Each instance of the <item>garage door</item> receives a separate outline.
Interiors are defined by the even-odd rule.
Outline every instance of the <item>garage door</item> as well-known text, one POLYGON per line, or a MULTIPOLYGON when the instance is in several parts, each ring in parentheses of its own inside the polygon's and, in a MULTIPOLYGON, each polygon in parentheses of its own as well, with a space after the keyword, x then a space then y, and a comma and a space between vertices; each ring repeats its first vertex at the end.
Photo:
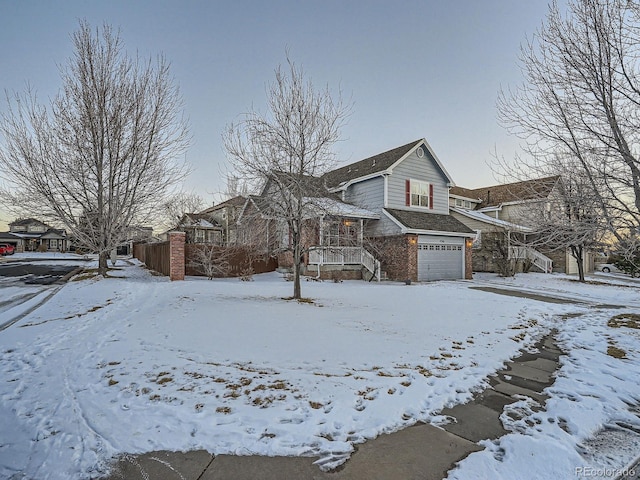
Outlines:
POLYGON ((444 280, 459 279, 463 278, 463 245, 457 244, 439 244, 426 243, 418 245, 418 281, 444 280))

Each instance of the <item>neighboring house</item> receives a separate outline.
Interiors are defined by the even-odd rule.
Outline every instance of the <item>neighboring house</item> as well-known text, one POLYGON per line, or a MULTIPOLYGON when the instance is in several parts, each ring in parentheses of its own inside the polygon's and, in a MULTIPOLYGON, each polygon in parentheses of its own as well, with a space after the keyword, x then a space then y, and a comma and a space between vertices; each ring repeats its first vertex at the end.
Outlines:
POLYGON ((232 198, 201 211, 200 214, 207 215, 217 223, 222 229, 222 239, 223 245, 229 246, 237 244, 237 221, 241 211, 245 205, 248 197, 240 196, 236 196, 232 198))
POLYGON ((17 220, 9 224, 10 231, 0 234, 2 241, 16 246, 16 252, 32 251, 44 249, 48 251, 66 251, 68 247, 68 241, 66 233, 64 229, 56 229, 38 220, 31 218, 17 220))
MULTIPOLYGON (((317 207, 315 211, 309 211, 304 243, 310 250, 306 258, 307 274, 315 274, 324 278, 346 271, 379 275, 381 269, 390 280, 419 281, 471 278, 471 246, 475 232, 449 214, 448 191, 454 182, 426 141, 422 139, 328 172, 317 180, 325 186, 326 193, 314 203, 317 207)), ((274 194, 267 185, 261 195, 250 200, 240 218, 241 225, 248 209, 259 212, 264 220, 275 218, 269 215, 269 196, 274 194)), ((269 231, 282 245, 286 246, 288 234, 281 226, 275 225, 269 231)))
POLYGON ((211 214, 203 213, 185 213, 178 224, 173 230, 177 230, 185 232, 186 236, 186 243, 205 243, 215 245, 223 245, 223 229, 220 224, 214 220, 211 214))
MULTIPOLYGON (((506 239, 509 257, 518 263, 527 260, 533 262, 533 267, 538 271, 547 272, 554 271, 568 273, 577 273, 577 264, 568 251, 563 250, 553 251, 548 250, 544 251, 521 246, 526 240, 528 235, 535 235, 531 227, 535 227, 535 220, 538 215, 551 215, 558 204, 559 191, 562 187, 560 176, 551 176, 532 180, 472 189, 453 187, 449 193, 451 214, 470 228, 476 232, 473 253, 474 271, 496 271, 495 262, 496 258, 495 245, 498 238, 506 239), (519 241, 512 242, 513 238, 519 241)), ((593 271, 591 254, 585 261, 586 271, 593 271)))
POLYGON ((133 243, 145 242, 148 243, 155 241, 155 237, 153 235, 153 227, 131 226, 127 229, 126 238, 117 248, 117 255, 131 255, 133 251, 133 243))

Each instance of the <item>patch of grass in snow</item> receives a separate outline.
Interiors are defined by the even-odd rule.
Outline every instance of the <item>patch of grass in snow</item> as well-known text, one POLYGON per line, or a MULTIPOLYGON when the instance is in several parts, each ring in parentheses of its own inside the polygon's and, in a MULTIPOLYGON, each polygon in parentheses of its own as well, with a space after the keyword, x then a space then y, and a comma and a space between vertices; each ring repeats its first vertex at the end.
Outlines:
POLYGON ((509 338, 512 340, 516 342, 523 342, 526 337, 526 333, 524 332, 519 333, 519 334, 509 338))
POLYGON ((314 372, 313 375, 327 377, 327 378, 336 377, 349 377, 353 375, 351 372, 348 372, 344 374, 333 374, 318 372, 314 372))
POLYGON ((607 355, 619 359, 626 359, 626 352, 623 350, 619 348, 611 341, 609 341, 609 344, 607 348, 607 355))
POLYGON ((640 314, 632 313, 624 313, 613 316, 607 323, 608 327, 617 328, 624 327, 634 329, 640 329, 640 314))
POLYGON ((232 410, 230 407, 226 406, 221 406, 223 407, 217 407, 216 409, 216 413, 228 415, 229 414, 233 411, 232 410))
POLYGON ((321 403, 313 401, 309 401, 309 406, 313 409, 319 409, 323 407, 325 405, 321 403))
POLYGON ((293 297, 282 297, 283 300, 289 301, 293 300, 297 300, 298 303, 315 304, 315 302, 313 299, 304 297, 299 299, 297 299, 293 297))

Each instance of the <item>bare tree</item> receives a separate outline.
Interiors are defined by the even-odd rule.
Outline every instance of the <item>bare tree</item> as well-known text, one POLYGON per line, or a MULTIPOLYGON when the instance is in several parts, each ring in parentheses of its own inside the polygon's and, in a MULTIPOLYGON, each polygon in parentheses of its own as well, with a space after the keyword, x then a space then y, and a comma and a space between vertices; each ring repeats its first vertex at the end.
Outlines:
POLYGON ((199 195, 194 192, 178 192, 167 199, 161 206, 160 221, 165 229, 176 227, 186 213, 199 213, 204 207, 204 199, 199 195))
POLYGON ((165 59, 160 56, 156 62, 129 57, 124 51, 120 35, 107 25, 93 31, 87 22, 82 22, 72 37, 74 52, 65 67, 61 67, 62 88, 48 108, 38 103, 35 94, 28 90, 24 95, 7 96, 8 109, 0 121, 0 130, 5 142, 0 148, 0 168, 7 182, 3 197, 22 210, 64 225, 82 246, 99 253, 101 273, 106 274, 108 253, 122 242, 130 225, 146 221, 171 187, 181 180, 185 172, 181 158, 188 144, 187 124, 182 117, 182 100, 165 59))
POLYGON ((549 252, 558 251, 568 251, 577 263, 579 281, 585 282, 584 260, 586 252, 597 247, 608 229, 601 207, 601 199, 592 182, 576 164, 576 160, 571 158, 567 159, 557 156, 555 171, 559 174, 557 186, 545 202, 538 202, 537 207, 530 210, 530 223, 533 233, 526 238, 526 245, 549 252))
POLYGON ((252 111, 244 115, 240 123, 229 125, 224 135, 225 148, 235 171, 234 175, 256 189, 260 187, 269 204, 261 214, 287 225, 290 239, 290 249, 293 256, 294 298, 301 298, 300 276, 304 251, 303 226, 311 212, 320 208, 322 203, 317 200, 328 193, 318 178, 334 165, 333 145, 339 140, 339 131, 345 120, 348 112, 340 97, 333 99, 328 87, 318 91, 311 81, 307 80, 302 69, 294 64, 287 55, 287 68, 278 67, 275 72, 275 81, 268 87, 267 96, 269 111, 267 115, 252 111))
POLYGON ((619 236, 622 230, 637 227, 640 223, 640 117, 637 113, 640 105, 640 8, 635 2, 626 0, 568 0, 567 15, 563 15, 555 0, 551 5, 545 22, 533 38, 521 47, 521 63, 525 81, 520 86, 499 95, 498 108, 501 121, 511 131, 526 141, 523 146, 529 157, 516 159, 520 169, 530 176, 538 174, 539 167, 555 160, 556 155, 560 154, 581 172, 581 177, 597 195, 597 209, 613 235, 619 236))
POLYGON ((194 268, 205 276, 210 280, 216 277, 224 277, 228 276, 231 270, 231 260, 236 251, 230 248, 224 248, 216 247, 212 245, 201 244, 193 247, 189 265, 194 268))

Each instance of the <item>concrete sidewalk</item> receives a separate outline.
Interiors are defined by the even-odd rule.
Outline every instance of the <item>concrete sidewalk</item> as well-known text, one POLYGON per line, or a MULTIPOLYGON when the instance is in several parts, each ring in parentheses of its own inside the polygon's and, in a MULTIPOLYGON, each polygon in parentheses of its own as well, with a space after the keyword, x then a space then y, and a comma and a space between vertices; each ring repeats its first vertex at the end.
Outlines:
POLYGON ((558 359, 563 353, 555 346, 554 332, 536 343, 538 354, 525 353, 509 362, 490 380, 491 386, 468 403, 443 410, 441 414, 451 418, 451 423, 440 427, 421 423, 397 432, 380 436, 363 444, 359 444, 349 460, 336 471, 324 473, 314 463, 318 458, 302 457, 277 457, 213 455, 205 451, 177 452, 153 452, 137 456, 126 455, 118 458, 108 480, 174 480, 279 480, 283 479, 422 480, 442 480, 456 464, 470 454, 481 449, 477 444, 480 440, 498 438, 506 433, 499 418, 504 406, 519 400, 514 396, 527 396, 539 402, 542 409, 547 398, 541 391, 554 382, 553 375, 558 366, 558 359))

